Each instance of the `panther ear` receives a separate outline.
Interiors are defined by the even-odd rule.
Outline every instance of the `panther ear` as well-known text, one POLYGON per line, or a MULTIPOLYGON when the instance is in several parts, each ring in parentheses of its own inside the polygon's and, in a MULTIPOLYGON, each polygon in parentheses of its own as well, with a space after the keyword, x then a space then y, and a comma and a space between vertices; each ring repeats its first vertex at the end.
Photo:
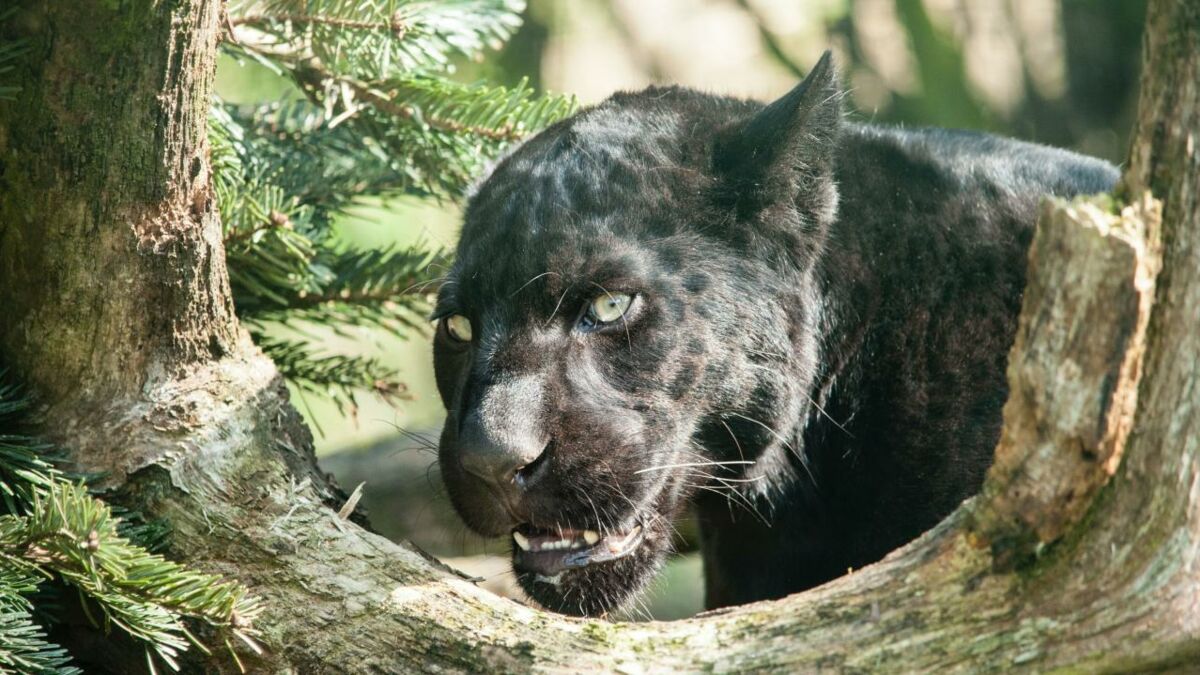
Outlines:
POLYGON ((793 200, 798 208, 819 218, 827 213, 831 217, 836 204, 836 194, 831 177, 834 148, 841 123, 841 95, 830 51, 826 51, 804 80, 792 90, 748 119, 719 134, 713 149, 714 167, 723 185, 722 192, 732 199, 743 214, 756 212, 785 200, 793 200))

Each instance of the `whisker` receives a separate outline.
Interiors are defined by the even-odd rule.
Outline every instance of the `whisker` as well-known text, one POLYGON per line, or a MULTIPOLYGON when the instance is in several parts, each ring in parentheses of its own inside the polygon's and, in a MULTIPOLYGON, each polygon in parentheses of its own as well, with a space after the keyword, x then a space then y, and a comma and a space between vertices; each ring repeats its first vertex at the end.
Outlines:
POLYGON ((814 485, 816 485, 817 481, 808 464, 808 460, 803 454, 799 452, 781 435, 775 430, 761 421, 733 411, 725 413, 759 425, 777 438, 799 461, 807 474, 814 485))
POLYGON ((735 491, 723 491, 708 485, 703 485, 684 483, 687 487, 699 490, 703 490, 724 497, 730 505, 730 512, 733 513, 732 509, 734 504, 745 508, 761 521, 765 525, 770 525, 770 521, 763 516, 756 507, 745 498, 745 496, 735 491), (741 498, 735 502, 734 497, 741 498))
POLYGON ((550 324, 557 312, 561 307, 566 295, 573 287, 573 283, 564 289, 554 309, 549 317, 543 325, 543 327, 547 326, 550 324))
POLYGON ((725 421, 721 418, 720 422, 733 440, 736 447, 739 455, 744 461, 745 457, 741 445, 736 435, 725 421))
POLYGON ((547 271, 533 277, 509 295, 509 298, 515 297, 522 290, 539 279, 546 276, 553 275, 558 276, 556 272, 551 271, 547 271))
POLYGON ((419 281, 414 283, 400 292, 399 295, 407 295, 414 292, 414 291, 418 293, 424 292, 425 288, 431 285, 440 284, 446 281, 447 277, 443 276, 443 277, 419 281))
POLYGON ((712 491, 719 494, 724 493, 731 506, 735 500, 756 516, 765 524, 769 525, 769 521, 759 510, 757 506, 756 501, 740 491, 736 485, 732 485, 725 483, 722 479, 716 478, 716 480, 721 481, 721 488, 716 488, 710 485, 712 491))
POLYGON ((635 475, 657 470, 706 466, 752 465, 756 462, 749 460, 732 460, 730 461, 716 461, 696 462, 680 463, 654 466, 641 469, 634 472, 635 475))
MULTIPOLYGON (((848 435, 852 439, 856 437, 843 424, 837 420, 820 405, 808 392, 800 391, 799 393, 805 397, 813 406, 817 411, 840 430, 848 435)), ((769 366, 758 364, 746 364, 752 368, 756 368, 770 372, 776 372, 769 366)))
POLYGON ((844 426, 835 419, 810 395, 806 392, 801 392, 818 411, 833 424, 839 429, 845 433, 852 439, 856 437, 844 426))
POLYGON ((695 472, 699 475, 716 480, 724 482, 737 483, 752 483, 767 478, 763 474, 752 478, 739 478, 719 477, 703 472, 695 472))

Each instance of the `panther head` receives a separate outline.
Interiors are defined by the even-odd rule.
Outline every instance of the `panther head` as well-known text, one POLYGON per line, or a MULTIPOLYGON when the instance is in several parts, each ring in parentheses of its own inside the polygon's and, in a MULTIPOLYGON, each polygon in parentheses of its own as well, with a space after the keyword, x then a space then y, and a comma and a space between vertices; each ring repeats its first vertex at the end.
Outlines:
POLYGON ((769 106, 668 87, 617 95, 539 133, 501 161, 469 200, 455 263, 441 287, 436 309, 435 365, 439 390, 448 413, 438 452, 441 470, 454 506, 469 527, 483 535, 510 537, 517 580, 532 599, 550 609, 573 614, 600 615, 632 599, 651 577, 671 547, 672 522, 696 490, 739 489, 743 497, 776 489, 816 369, 819 309, 812 275, 837 203, 831 161, 841 116, 836 80, 827 53, 800 86, 769 106))

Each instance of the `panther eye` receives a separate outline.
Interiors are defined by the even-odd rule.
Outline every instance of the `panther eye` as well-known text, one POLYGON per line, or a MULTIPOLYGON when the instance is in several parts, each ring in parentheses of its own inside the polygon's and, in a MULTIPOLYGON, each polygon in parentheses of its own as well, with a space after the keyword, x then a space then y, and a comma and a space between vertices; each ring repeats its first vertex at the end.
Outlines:
POLYGON ((454 314, 444 319, 444 323, 448 333, 453 339, 462 342, 470 342, 473 334, 470 320, 465 316, 458 314, 454 314))
POLYGON ((623 317, 631 305, 633 300, 631 295, 620 293, 610 293, 606 292, 594 299, 589 306, 586 317, 596 323, 612 323, 623 317))

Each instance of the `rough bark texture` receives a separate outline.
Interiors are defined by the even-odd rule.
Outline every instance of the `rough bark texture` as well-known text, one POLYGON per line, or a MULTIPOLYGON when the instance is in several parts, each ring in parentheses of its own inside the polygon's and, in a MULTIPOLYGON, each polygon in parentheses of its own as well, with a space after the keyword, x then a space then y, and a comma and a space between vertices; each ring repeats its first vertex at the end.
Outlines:
POLYGON ((109 470, 114 497, 174 522, 173 555, 246 581, 269 605, 259 624, 268 653, 251 661, 255 671, 390 672, 416 670, 816 670, 921 672, 1185 670, 1200 660, 1200 577, 1195 568, 1200 537, 1200 176, 1193 137, 1200 133, 1200 5, 1158 0, 1149 8, 1145 89, 1124 195, 1134 207, 1118 221, 1106 204, 1047 206, 1032 256, 1031 287, 1010 372, 1012 391, 998 465, 982 494, 929 533, 881 562, 804 594, 665 624, 621 624, 561 618, 490 595, 416 551, 343 522, 325 505, 333 492, 313 467, 310 443, 273 368, 236 329, 208 187, 203 126, 217 32, 217 0, 26 2, 10 30, 32 40, 21 102, 0 106, 0 354, 44 395, 48 429, 86 467, 109 470), (1156 265, 1155 205, 1142 197, 1147 189, 1162 199, 1162 273, 1148 286, 1156 265))
MULTIPOLYGON (((143 461, 121 446, 141 422, 131 411, 146 391, 177 379, 191 367, 201 368, 237 348, 237 333, 208 166, 207 117, 218 35, 217 3, 96 2, 32 3, 4 28, 11 38, 28 40, 30 53, 21 63, 24 87, 17 102, 0 104, 0 154, 3 158, 3 197, 0 204, 0 305, 4 310, 0 347, 17 364, 35 364, 22 370, 49 406, 47 412, 60 433, 83 451, 77 456, 89 469, 133 469, 143 461)), ((149 462, 161 449, 147 448, 149 462)))
POLYGON ((1043 203, 1038 229, 1030 250, 1030 266, 1019 329, 1008 363, 1011 392, 1004 411, 1005 422, 983 495, 974 511, 974 532, 989 541, 1000 565, 1027 562, 1039 547, 1057 540, 1090 507, 1093 497, 1118 468, 1134 419, 1148 324, 1161 260, 1159 204, 1147 196, 1114 215, 1108 199, 1082 199, 1070 204, 1049 200, 1043 203))

